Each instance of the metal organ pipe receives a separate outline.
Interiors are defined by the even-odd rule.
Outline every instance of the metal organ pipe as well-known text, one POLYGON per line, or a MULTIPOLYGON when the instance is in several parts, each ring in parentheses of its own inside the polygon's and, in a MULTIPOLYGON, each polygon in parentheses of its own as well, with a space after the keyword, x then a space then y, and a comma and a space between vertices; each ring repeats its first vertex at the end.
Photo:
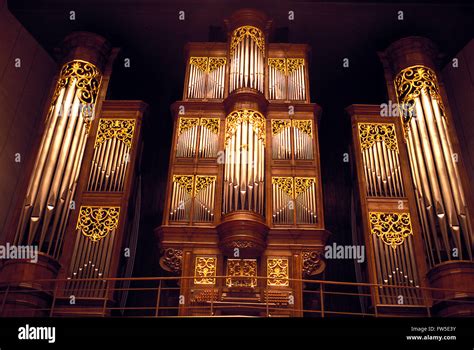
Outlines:
POLYGON ((265 118, 258 112, 250 110, 238 110, 229 114, 226 119, 225 145, 226 161, 224 173, 224 195, 223 212, 225 213, 237 210, 251 210, 263 215, 264 211, 264 160, 265 138, 265 118))

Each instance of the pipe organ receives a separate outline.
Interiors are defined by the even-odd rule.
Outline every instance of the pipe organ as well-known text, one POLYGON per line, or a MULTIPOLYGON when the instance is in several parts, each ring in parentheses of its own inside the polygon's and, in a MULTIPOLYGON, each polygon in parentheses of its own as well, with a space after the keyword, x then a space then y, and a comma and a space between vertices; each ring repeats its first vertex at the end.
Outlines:
POLYGON ((351 116, 353 129, 353 149, 356 165, 356 174, 359 186, 356 191, 359 195, 358 214, 360 220, 358 226, 362 242, 367 246, 368 269, 366 273, 370 282, 381 286, 372 291, 372 306, 382 313, 393 314, 400 312, 414 312, 423 313, 427 301, 419 288, 424 285, 425 262, 422 255, 417 253, 422 243, 421 236, 411 184, 407 175, 409 173, 406 147, 403 143, 403 134, 398 119, 380 117, 380 106, 353 105, 348 109, 351 116))
MULTIPOLYGON (((398 40, 379 54, 384 66, 390 100, 398 102, 400 122, 403 128, 403 141, 408 151, 409 171, 405 171, 405 177, 411 176, 416 213, 420 223, 420 234, 422 238, 422 244, 414 253, 425 257, 428 267, 427 277, 430 287, 449 289, 453 286, 470 291, 474 282, 473 239, 472 223, 474 219, 472 189, 464 167, 443 84, 437 71, 438 49, 430 40, 419 37, 409 37, 398 40)), ((433 311, 439 316, 450 316, 474 314, 474 307, 463 300, 474 300, 474 293, 459 294, 446 291, 433 291, 433 311)))
POLYGON ((228 30, 228 43, 190 43, 186 45, 187 65, 183 100, 175 103, 172 108, 175 119, 173 145, 171 149, 166 208, 162 225, 155 230, 164 253, 159 266, 169 273, 191 277, 180 285, 180 295, 184 295, 185 303, 180 310, 180 315, 199 315, 203 307, 212 300, 224 305, 215 312, 222 314, 252 314, 254 309, 237 308, 239 303, 250 300, 256 303, 274 302, 281 306, 271 312, 277 315, 301 315, 303 279, 321 274, 326 264, 321 258, 323 247, 329 233, 324 227, 321 178, 319 171, 318 125, 319 107, 308 101, 307 60, 309 49, 306 45, 271 43, 267 42, 269 23, 264 14, 254 10, 240 10, 225 22, 228 30), (222 57, 222 70, 217 74, 224 85, 217 99, 206 95, 208 81, 213 71, 209 63, 212 57, 222 57), (295 113, 288 113, 290 101, 295 113), (181 261, 178 268, 169 261, 181 261))

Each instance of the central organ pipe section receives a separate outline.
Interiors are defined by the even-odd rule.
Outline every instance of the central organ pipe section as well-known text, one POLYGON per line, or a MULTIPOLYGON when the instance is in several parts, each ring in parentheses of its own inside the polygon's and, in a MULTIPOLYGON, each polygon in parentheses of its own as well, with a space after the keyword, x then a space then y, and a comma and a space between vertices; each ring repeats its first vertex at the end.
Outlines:
POLYGON ((261 113, 251 110, 238 110, 231 113, 226 117, 225 136, 225 163, 224 180, 223 203, 223 212, 226 213, 238 210, 250 210, 263 215, 264 211, 264 170, 265 134, 265 118, 261 113))
POLYGON ((240 88, 246 87, 255 89, 263 93, 264 89, 264 68, 265 46, 265 40, 263 32, 258 28, 251 26, 243 26, 234 30, 231 41, 230 48, 231 69, 230 76, 230 92, 240 88))

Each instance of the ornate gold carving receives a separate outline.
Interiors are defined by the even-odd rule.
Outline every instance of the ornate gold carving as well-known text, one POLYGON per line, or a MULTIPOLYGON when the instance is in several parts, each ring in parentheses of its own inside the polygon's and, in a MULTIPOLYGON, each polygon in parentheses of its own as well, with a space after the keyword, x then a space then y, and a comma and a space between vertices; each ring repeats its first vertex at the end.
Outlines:
POLYGON ((250 36, 257 45, 262 52, 264 52, 265 46, 265 38, 263 32, 259 29, 255 27, 251 26, 243 26, 234 30, 232 35, 230 49, 230 53, 232 54, 237 46, 243 39, 246 36, 250 36))
POLYGON ((169 272, 176 273, 180 273, 182 269, 183 251, 180 249, 168 248, 164 250, 164 251, 162 256, 159 261, 161 267, 165 270, 169 272))
POLYGON ((291 177, 272 177, 272 184, 276 184, 278 187, 280 189, 286 193, 291 197, 293 197, 293 178, 291 177))
POLYGON ((267 286, 289 286, 289 263, 287 258, 267 258, 267 286))
POLYGON ((311 186, 312 186, 316 179, 313 177, 296 177, 294 178, 295 188, 295 195, 297 196, 302 193, 303 193, 311 186))
POLYGON ((303 273, 303 277, 306 278, 319 274, 323 271, 326 265, 322 256, 321 252, 317 251, 303 251, 302 253, 303 273))
POLYGON ((286 59, 284 58, 268 58, 268 65, 274 68, 284 74, 286 74, 286 59))
POLYGON ((193 192, 194 175, 173 175, 173 182, 177 183, 186 190, 187 193, 192 194, 193 192))
POLYGON ((186 117, 180 117, 179 120, 179 124, 178 135, 180 135, 185 131, 193 127, 195 127, 199 125, 199 118, 195 118, 191 117, 190 118, 186 117))
POLYGON ((226 64, 226 58, 224 57, 209 57, 209 61, 208 72, 211 72, 226 64))
POLYGON ((298 129, 302 132, 306 134, 312 138, 312 121, 310 120, 294 120, 292 121, 293 127, 294 127, 298 129))
POLYGON ((406 212, 369 212, 370 232, 376 235, 386 244, 390 246, 394 249, 399 245, 403 244, 406 237, 413 234, 411 223, 410 214, 406 212))
POLYGON ((253 125, 254 130, 257 134, 259 140, 265 141, 265 120, 264 116, 260 113, 252 110, 243 109, 231 112, 226 118, 226 122, 225 129, 226 127, 225 138, 225 144, 227 145, 232 136, 235 132, 238 125, 245 121, 253 125))
POLYGON ((219 134, 220 124, 220 119, 218 118, 201 118, 200 123, 200 124, 202 127, 206 127, 208 130, 214 134, 219 134))
POLYGON ((193 56, 191 57, 190 58, 190 64, 193 65, 203 71, 206 72, 208 71, 208 67, 209 61, 208 57, 197 57, 193 56))
POLYGON ((101 118, 99 122, 94 148, 98 146, 108 139, 115 138, 122 142, 130 148, 131 148, 136 121, 133 119, 111 119, 101 118))
POLYGON ((249 287, 254 288, 257 284, 257 263, 256 259, 227 259, 227 276, 233 278, 226 278, 226 286, 231 287, 249 287))
POLYGON ((190 64, 195 66, 201 70, 207 73, 211 72, 226 64, 226 58, 224 57, 203 57, 191 56, 190 59, 190 64))
POLYGON ((294 71, 295 71, 304 65, 304 58, 287 58, 287 70, 288 74, 290 74, 294 71))
POLYGON ((362 149, 366 149, 372 147, 375 142, 384 142, 385 146, 390 150, 398 152, 397 139, 395 129, 395 125, 391 123, 358 123, 360 143, 362 149))
POLYGON ((78 219, 76 226, 76 229, 81 230, 82 234, 90 238, 93 242, 97 242, 107 236, 111 232, 117 228, 119 220, 120 207, 107 207, 85 206, 81 206, 78 219))
POLYGON ((291 120, 287 119, 280 120, 278 119, 273 119, 271 120, 272 130, 272 135, 276 135, 280 133, 283 129, 288 128, 291 126, 291 120))
POLYGON ((197 256, 195 262, 194 284, 205 285, 214 285, 216 282, 216 273, 217 257, 211 257, 197 256))
POLYGON ((67 88, 70 84, 74 84, 78 91, 77 95, 82 104, 81 109, 83 112, 84 123, 87 134, 89 131, 91 122, 93 107, 96 101, 98 94, 102 78, 101 74, 97 67, 91 63, 81 60, 73 60, 63 65, 56 85, 51 104, 51 108, 54 107, 63 88, 67 88))
POLYGON ((78 99, 84 104, 94 104, 96 101, 102 77, 101 73, 96 66, 91 63, 81 60, 74 60, 67 63, 62 67, 55 90, 52 101, 53 106, 54 105, 60 93, 61 89, 66 87, 70 84, 74 83, 76 88, 79 90, 78 99))
POLYGON ((195 190, 194 194, 197 195, 200 191, 204 189, 210 184, 213 182, 215 182, 217 177, 215 176, 210 176, 196 175, 195 180, 195 190))
POLYGON ((437 100, 439 106, 442 114, 445 115, 444 108, 439 89, 437 78, 435 72, 430 68, 420 65, 415 65, 401 70, 397 75, 394 81, 395 88, 398 100, 406 138, 408 136, 409 124, 410 120, 415 114, 415 99, 420 96, 422 90, 426 90, 433 99, 437 100))

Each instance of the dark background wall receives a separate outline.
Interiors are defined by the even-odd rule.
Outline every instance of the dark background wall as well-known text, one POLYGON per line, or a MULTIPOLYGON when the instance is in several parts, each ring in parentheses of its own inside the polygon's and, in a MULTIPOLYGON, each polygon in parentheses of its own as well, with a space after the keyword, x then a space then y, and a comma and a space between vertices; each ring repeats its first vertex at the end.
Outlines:
MULTIPOLYGON (((135 275, 157 274, 157 253, 152 230, 161 223, 172 124, 169 105, 182 97, 185 67, 183 46, 190 41, 216 41, 225 40, 222 20, 241 7, 255 7, 264 11, 275 22, 271 42, 309 43, 313 49, 309 64, 312 101, 321 105, 323 109, 320 137, 325 214, 327 227, 333 233, 330 243, 351 244, 350 201, 352 186, 350 163, 343 163, 343 154, 349 151, 350 137, 349 121, 343 109, 353 103, 381 104, 387 101, 386 87, 377 52, 386 48, 391 42, 404 36, 417 35, 428 37, 439 45, 444 55, 440 63, 448 62, 473 36, 474 10, 472 5, 432 2, 406 4, 386 3, 338 3, 295 1, 212 1, 208 0, 180 1, 111 0, 91 1, 28 0, 7 2, 10 10, 21 23, 53 57, 55 48, 68 33, 79 29, 101 34, 122 50, 116 61, 108 94, 108 99, 141 99, 150 104, 150 114, 144 129, 145 147, 143 159, 143 213, 135 275), (185 21, 180 21, 177 15, 180 10, 185 11, 185 21), (123 63, 125 58, 131 59, 131 68, 126 68, 123 63), (349 58, 349 68, 343 68, 343 58, 349 58), (289 22, 288 11, 294 11, 295 19, 289 22), (76 20, 70 20, 70 11, 75 11, 76 20), (398 11, 403 11, 404 20, 398 20, 398 11)), ((328 264, 326 278, 330 280, 355 280, 353 261, 336 261, 328 264)))

